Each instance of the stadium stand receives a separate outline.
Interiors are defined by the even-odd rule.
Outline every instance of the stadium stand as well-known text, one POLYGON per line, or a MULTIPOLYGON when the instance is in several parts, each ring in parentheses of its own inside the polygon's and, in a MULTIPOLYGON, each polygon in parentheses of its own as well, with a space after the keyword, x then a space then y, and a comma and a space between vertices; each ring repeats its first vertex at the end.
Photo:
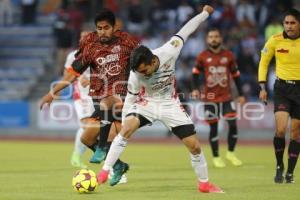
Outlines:
POLYGON ((0 28, 0 81, 1 100, 16 100, 32 98, 35 92, 31 93, 37 83, 45 74, 47 66, 51 66, 53 60, 54 44, 53 40, 52 27, 48 25, 44 26, 33 26, 23 27, 19 26, 3 27, 0 28))

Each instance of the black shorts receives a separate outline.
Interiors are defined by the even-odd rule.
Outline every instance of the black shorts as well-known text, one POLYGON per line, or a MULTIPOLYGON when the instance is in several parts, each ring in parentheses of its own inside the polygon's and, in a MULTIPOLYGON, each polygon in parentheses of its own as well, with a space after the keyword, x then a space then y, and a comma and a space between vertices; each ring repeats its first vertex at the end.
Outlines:
POLYGON ((211 102, 205 102, 204 109, 204 113, 206 121, 211 124, 212 123, 216 123, 221 118, 227 120, 235 120, 236 118, 236 112, 235 103, 232 101, 228 101, 224 102, 217 102, 219 103, 211 102))
POLYGON ((280 111, 284 111, 289 113, 291 118, 298 119, 300 119, 300 81, 292 81, 276 80, 274 86, 274 112, 280 111))
MULTIPOLYGON (((173 134, 177 136, 181 140, 192 135, 196 134, 195 128, 193 124, 184 124, 186 125, 182 125, 174 127, 171 128, 173 134)), ((140 121, 140 125, 139 128, 143 127, 143 126, 152 124, 153 123, 146 118, 140 114, 136 113, 130 113, 125 116, 133 116, 137 117, 140 121)))
POLYGON ((109 110, 101 109, 101 107, 98 101, 94 99, 93 98, 94 109, 95 109, 90 118, 92 118, 99 121, 102 120, 108 121, 110 122, 117 121, 121 121, 122 117, 121 116, 121 109, 109 110))

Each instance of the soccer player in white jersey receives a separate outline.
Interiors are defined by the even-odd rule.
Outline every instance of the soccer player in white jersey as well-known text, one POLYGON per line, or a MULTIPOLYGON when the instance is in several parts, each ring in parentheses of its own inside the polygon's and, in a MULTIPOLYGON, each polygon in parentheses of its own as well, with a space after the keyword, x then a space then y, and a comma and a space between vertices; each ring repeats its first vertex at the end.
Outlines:
MULTIPOLYGON (((78 80, 73 83, 73 96, 74 104, 78 119, 80 120, 80 126, 76 134, 74 148, 71 158, 71 165, 77 167, 84 168, 88 167, 83 163, 82 164, 81 158, 84 153, 86 150, 86 146, 82 143, 80 139, 82 134, 84 130, 84 124, 86 124, 86 120, 93 114, 94 110, 93 102, 91 97, 88 95, 89 91, 89 69, 87 69, 81 76, 78 80)), ((65 64, 66 69, 71 66, 73 62, 75 59, 75 55, 77 51, 76 49, 68 54, 65 64)))
MULTIPOLYGON (((151 123, 155 120, 160 120, 183 142, 190 152, 191 163, 198 180, 198 189, 200 192, 215 193, 222 193, 223 191, 218 187, 212 184, 208 180, 208 173, 206 160, 201 150, 199 141, 196 135, 195 129, 192 121, 183 108, 176 94, 175 87, 175 63, 180 53, 184 42, 213 11, 211 6, 206 5, 201 13, 197 15, 185 24, 180 31, 165 44, 159 48, 152 51, 144 46, 140 46, 133 51, 130 58, 131 71, 128 83, 128 90, 122 114, 124 118, 122 122, 122 129, 114 139, 102 169, 97 176, 98 184, 106 182, 108 177, 109 171, 124 150, 130 137, 138 128, 151 123)), ((122 173, 126 172, 129 168, 124 168, 122 173)))

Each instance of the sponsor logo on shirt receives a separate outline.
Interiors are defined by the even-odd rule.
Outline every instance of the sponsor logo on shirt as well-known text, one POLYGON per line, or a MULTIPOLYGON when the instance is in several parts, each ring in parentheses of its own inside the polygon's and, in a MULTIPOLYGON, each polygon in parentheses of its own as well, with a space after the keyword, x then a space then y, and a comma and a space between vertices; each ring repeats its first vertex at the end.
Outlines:
POLYGON ((210 88, 218 85, 222 87, 227 87, 228 83, 228 80, 226 71, 226 67, 221 66, 215 67, 217 66, 210 66, 209 69, 209 75, 207 77, 206 81, 207 87, 209 87, 210 88))
POLYGON ((120 45, 118 45, 114 47, 111 51, 112 53, 116 53, 120 52, 121 48, 120 45))
POLYGON ((154 87, 153 85, 152 90, 159 90, 167 86, 172 84, 175 78, 174 76, 171 76, 166 79, 162 81, 155 83, 154 82, 154 87))
POLYGON ((100 78, 108 75, 113 76, 119 75, 121 71, 121 67, 118 63, 119 59, 119 54, 111 54, 104 57, 100 57, 96 59, 96 63, 99 65, 96 67, 100 68, 100 72, 101 71, 99 74, 100 78))
POLYGON ((287 49, 280 48, 282 49, 275 50, 279 53, 289 53, 289 50, 287 49))
POLYGON ((119 55, 117 54, 109 54, 111 55, 107 55, 106 57, 100 57, 96 59, 97 64, 99 65, 103 65, 111 62, 118 61, 119 59, 119 55))

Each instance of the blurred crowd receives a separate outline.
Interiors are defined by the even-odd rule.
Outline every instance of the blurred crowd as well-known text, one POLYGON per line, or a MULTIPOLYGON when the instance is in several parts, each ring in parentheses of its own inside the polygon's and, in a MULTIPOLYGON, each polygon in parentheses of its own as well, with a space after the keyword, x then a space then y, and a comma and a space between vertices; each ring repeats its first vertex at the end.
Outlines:
MULTIPOLYGON (((249 99, 256 98, 258 93, 257 76, 257 70, 260 53, 263 43, 272 35, 282 31, 281 16, 286 9, 293 7, 300 8, 300 4, 295 0, 181 0, 47 0, 0 0, 0 24, 8 24, 13 22, 9 18, 9 9, 4 9, 3 5, 13 4, 21 6, 25 16, 25 7, 31 6, 35 11, 39 3, 38 11, 45 15, 54 15, 56 19, 53 26, 59 51, 58 58, 62 63, 64 57, 70 49, 76 48, 81 31, 86 29, 93 30, 93 17, 97 11, 104 7, 109 8, 114 11, 119 18, 123 25, 123 30, 126 30, 141 39, 142 43, 152 48, 157 47, 168 39, 190 18, 201 11, 203 5, 208 4, 212 5, 216 10, 206 23, 187 41, 177 64, 177 74, 178 89, 187 95, 191 90, 191 73, 197 54, 206 48, 204 38, 206 27, 216 27, 221 29, 224 40, 224 46, 234 52, 241 74, 243 90, 249 99)), ((22 24, 34 23, 35 19, 35 12, 31 11, 31 17, 21 17, 22 24)), ((274 77, 271 71, 271 77, 274 77)))

